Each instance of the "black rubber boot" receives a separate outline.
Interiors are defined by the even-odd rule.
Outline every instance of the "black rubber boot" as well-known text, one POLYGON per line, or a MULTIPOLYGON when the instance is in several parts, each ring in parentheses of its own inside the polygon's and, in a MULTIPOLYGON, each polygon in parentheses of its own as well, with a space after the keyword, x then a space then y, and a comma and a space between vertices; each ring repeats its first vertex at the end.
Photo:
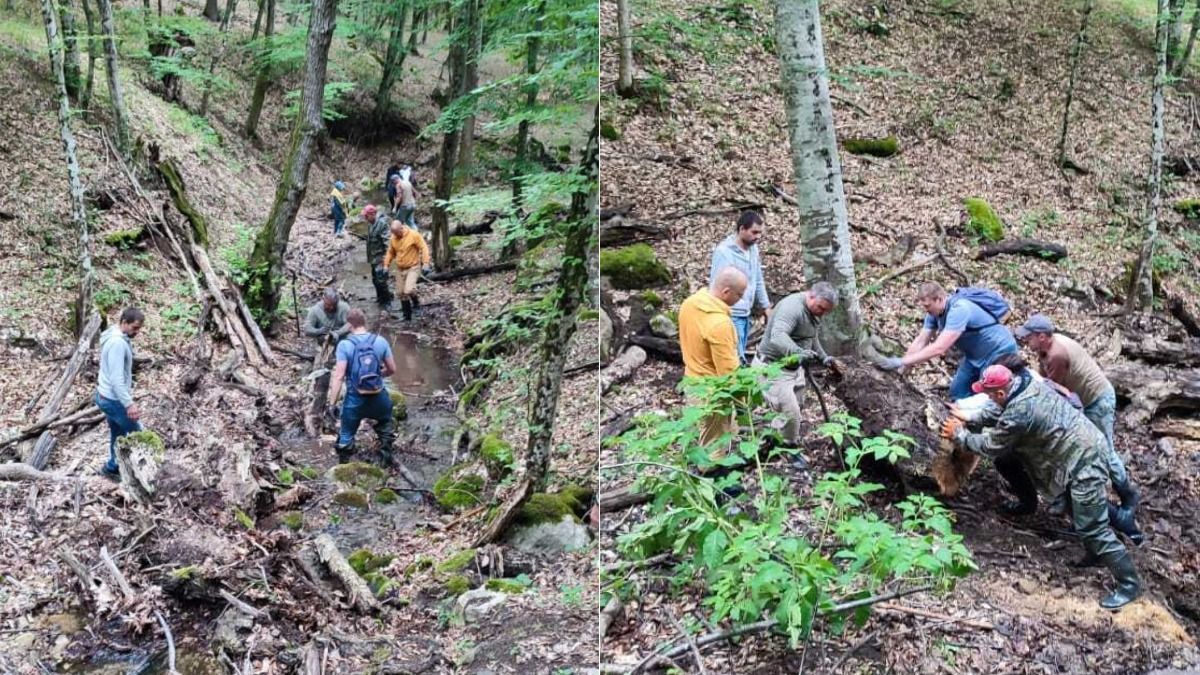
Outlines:
POLYGON ((380 454, 380 464, 385 468, 392 468, 394 465, 394 461, 393 450, 390 444, 386 446, 380 446, 379 450, 380 454))
POLYGON ((1100 600, 1100 606, 1105 609, 1116 610, 1131 602, 1141 595, 1141 584, 1131 556, 1126 552, 1122 552, 1108 562, 1108 566, 1118 584, 1113 593, 1100 600))
POLYGON ((337 454, 339 464, 344 464, 350 462, 354 453, 354 446, 353 445, 345 446, 335 445, 335 450, 337 454))
POLYGON ((401 300, 401 306, 403 318, 406 321, 410 321, 412 318, 413 310, 412 305, 409 299, 406 298, 401 300))
POLYGON ((994 463, 996 468, 1017 500, 1007 502, 999 508, 1004 515, 1017 516, 1023 516, 1030 515, 1036 512, 1038 505, 1038 497, 1036 489, 1031 479, 1018 458, 1013 455, 1006 455, 996 459, 994 463))
POLYGON ((419 298, 416 294, 410 295, 413 311, 415 313, 419 312, 420 305, 419 298))
POLYGON ((1108 516, 1111 528, 1125 535, 1136 546, 1140 546, 1144 543, 1145 539, 1144 533, 1141 532, 1132 513, 1123 507, 1119 507, 1109 502, 1108 507, 1108 516))

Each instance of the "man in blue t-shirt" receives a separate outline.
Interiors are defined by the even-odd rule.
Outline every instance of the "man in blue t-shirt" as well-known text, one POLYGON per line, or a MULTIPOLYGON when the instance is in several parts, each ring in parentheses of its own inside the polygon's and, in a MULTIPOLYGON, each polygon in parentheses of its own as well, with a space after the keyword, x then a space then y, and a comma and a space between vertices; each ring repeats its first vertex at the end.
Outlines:
POLYGON ((1010 331, 995 317, 970 300, 960 297, 950 301, 945 290, 938 283, 928 282, 921 285, 918 294, 918 301, 926 313, 922 330, 910 345, 903 357, 889 357, 880 364, 885 369, 898 370, 942 356, 953 346, 963 353, 958 369, 950 385, 949 396, 953 401, 972 396, 971 384, 979 379, 981 372, 1003 354, 1018 353, 1018 347, 1010 331))
POLYGON ((356 307, 347 314, 347 322, 351 328, 350 333, 338 343, 336 351, 336 365, 330 383, 328 398, 330 408, 334 407, 344 380, 347 385, 341 415, 341 422, 335 448, 340 464, 349 461, 355 451, 355 438, 361 422, 365 419, 374 420, 379 443, 382 462, 385 467, 392 466, 392 447, 395 439, 392 400, 385 386, 376 394, 363 394, 358 391, 359 376, 356 352, 360 344, 370 344, 379 365, 379 375, 383 378, 390 377, 396 370, 394 357, 386 340, 367 331, 365 313, 356 307))

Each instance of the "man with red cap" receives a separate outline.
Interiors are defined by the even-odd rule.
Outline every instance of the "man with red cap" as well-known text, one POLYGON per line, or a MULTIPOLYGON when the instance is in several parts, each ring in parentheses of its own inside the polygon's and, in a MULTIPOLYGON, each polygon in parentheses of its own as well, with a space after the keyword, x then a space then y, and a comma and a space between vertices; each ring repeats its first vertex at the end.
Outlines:
POLYGON ((389 307, 393 297, 390 285, 390 277, 383 263, 390 239, 390 231, 391 217, 386 213, 379 214, 376 205, 368 204, 363 208, 362 213, 363 220, 368 224, 368 234, 366 243, 368 263, 372 266, 372 282, 376 292, 376 300, 379 306, 383 308, 389 307))
POLYGON ((1102 607, 1110 610, 1120 608, 1140 596, 1141 585, 1131 556, 1110 528, 1107 495, 1108 480, 1107 443, 1103 433, 1059 394, 1026 373, 1017 377, 1003 365, 991 365, 984 370, 980 379, 972 385, 972 391, 985 394, 1001 409, 996 424, 977 433, 970 433, 957 417, 948 417, 941 434, 965 450, 995 459, 1011 452, 1019 458, 1040 493, 1051 500, 1069 492, 1075 530, 1083 542, 1090 558, 1097 559, 1108 567, 1118 583, 1117 589, 1099 602, 1102 607))

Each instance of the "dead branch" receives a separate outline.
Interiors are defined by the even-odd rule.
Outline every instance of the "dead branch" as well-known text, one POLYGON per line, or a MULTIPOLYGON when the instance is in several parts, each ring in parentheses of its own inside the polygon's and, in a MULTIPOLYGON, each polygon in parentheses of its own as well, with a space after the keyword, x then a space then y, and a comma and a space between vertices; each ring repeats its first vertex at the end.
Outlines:
POLYGON ((100 548, 100 556, 104 565, 127 601, 131 601, 135 598, 135 594, 131 586, 110 555, 105 545, 100 548))
POLYGON ((1177 319, 1184 327, 1188 335, 1192 337, 1200 337, 1200 324, 1195 317, 1191 315, 1182 299, 1178 296, 1173 296, 1168 301, 1167 308, 1171 316, 1177 319))
POLYGON ((732 203, 730 207, 714 209, 688 209, 677 211, 661 216, 659 220, 675 220, 687 217, 696 216, 710 216, 736 214, 747 210, 762 211, 766 208, 763 203, 744 201, 738 201, 732 203))
POLYGON ((701 675, 707 675, 707 671, 704 665, 698 646, 690 634, 684 628, 674 616, 669 609, 664 608, 663 611, 669 621, 676 630, 684 639, 691 652, 693 658, 701 675))
POLYGON ((239 599, 235 596, 225 589, 221 588, 218 592, 222 599, 248 616, 255 619, 260 619, 269 618, 270 616, 268 611, 258 609, 239 599))
POLYGON ((339 579, 347 591, 350 605, 364 611, 376 611, 379 606, 375 597, 366 583, 348 563, 337 548, 336 544, 328 534, 321 534, 314 540, 318 556, 334 576, 339 579))
POLYGON ((673 230, 665 226, 646 222, 626 221, 624 217, 617 216, 603 222, 600 227, 600 246, 604 248, 624 246, 641 242, 650 242, 670 238, 673 230))
POLYGON ((864 289, 859 295, 860 300, 870 292, 879 290, 884 284, 893 279, 912 272, 925 266, 937 259, 939 255, 935 254, 920 258, 898 269, 891 271, 864 289))
POLYGON ((947 235, 946 231, 940 220, 935 218, 934 223, 938 231, 938 235, 935 240, 935 246, 939 261, 958 279, 961 284, 965 286, 969 285, 969 278, 959 269, 951 263, 945 248, 945 239, 947 235))
POLYGON ((57 481, 66 480, 66 477, 60 475, 55 473, 46 472, 36 469, 25 463, 13 462, 0 464, 0 481, 46 480, 49 481, 57 481))
POLYGON ((493 232, 493 226, 500 214, 498 211, 488 211, 483 214, 481 221, 472 225, 460 225, 450 231, 450 236, 465 236, 485 234, 493 232))
POLYGON ((606 492, 601 493, 598 498, 599 507, 602 513, 621 510, 653 500, 653 494, 633 491, 632 484, 606 492))
POLYGON ((604 640, 608 631, 622 613, 624 608, 624 604, 616 593, 614 593, 600 613, 599 620, 599 629, 600 639, 604 640))
POLYGON ((600 393, 603 397, 613 386, 630 378, 638 368, 645 363, 647 356, 646 351, 638 346, 634 345, 627 348, 600 373, 600 393))
POLYGON ((599 217, 602 222, 616 217, 626 217, 636 208, 634 204, 630 203, 626 203, 613 207, 600 209, 599 217))
POLYGON ((990 622, 961 617, 954 617, 949 615, 928 610, 889 603, 878 603, 877 610, 906 614, 919 617, 937 620, 942 622, 953 623, 982 630, 994 630, 994 625, 990 622))
POLYGON ((156 609, 154 613, 164 634, 167 643, 168 651, 168 675, 177 675, 176 664, 176 652, 174 639, 168 624, 162 614, 156 609))
POLYGON ((640 347, 644 349, 648 355, 652 355, 661 360, 679 364, 683 364, 682 352, 678 341, 665 339, 642 334, 635 334, 628 337, 627 342, 640 347))
POLYGON ((1004 254, 1019 255, 1037 258, 1051 262, 1056 262, 1066 257, 1068 253, 1065 246, 1058 244, 1028 239, 1015 239, 1001 242, 983 247, 976 253, 976 259, 981 260, 1004 254))

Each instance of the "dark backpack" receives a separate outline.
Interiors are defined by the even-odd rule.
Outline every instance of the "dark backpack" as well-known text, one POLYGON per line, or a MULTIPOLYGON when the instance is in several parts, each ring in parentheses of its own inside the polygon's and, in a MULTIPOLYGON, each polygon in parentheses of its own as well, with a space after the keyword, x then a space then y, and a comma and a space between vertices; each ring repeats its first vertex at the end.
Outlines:
POLYGON ((964 287, 955 290, 947 299, 945 310, 938 318, 939 328, 944 327, 946 316, 950 308, 955 301, 962 299, 968 300, 978 306, 994 319, 993 323, 972 327, 966 327, 963 332, 975 332, 1001 323, 1010 311, 1010 304, 997 292, 990 289, 974 287, 964 287))
POLYGON ((350 364, 351 376, 349 381, 359 395, 371 395, 380 393, 384 387, 380 361, 374 349, 376 337, 368 332, 366 340, 359 340, 349 339, 355 349, 350 364))

